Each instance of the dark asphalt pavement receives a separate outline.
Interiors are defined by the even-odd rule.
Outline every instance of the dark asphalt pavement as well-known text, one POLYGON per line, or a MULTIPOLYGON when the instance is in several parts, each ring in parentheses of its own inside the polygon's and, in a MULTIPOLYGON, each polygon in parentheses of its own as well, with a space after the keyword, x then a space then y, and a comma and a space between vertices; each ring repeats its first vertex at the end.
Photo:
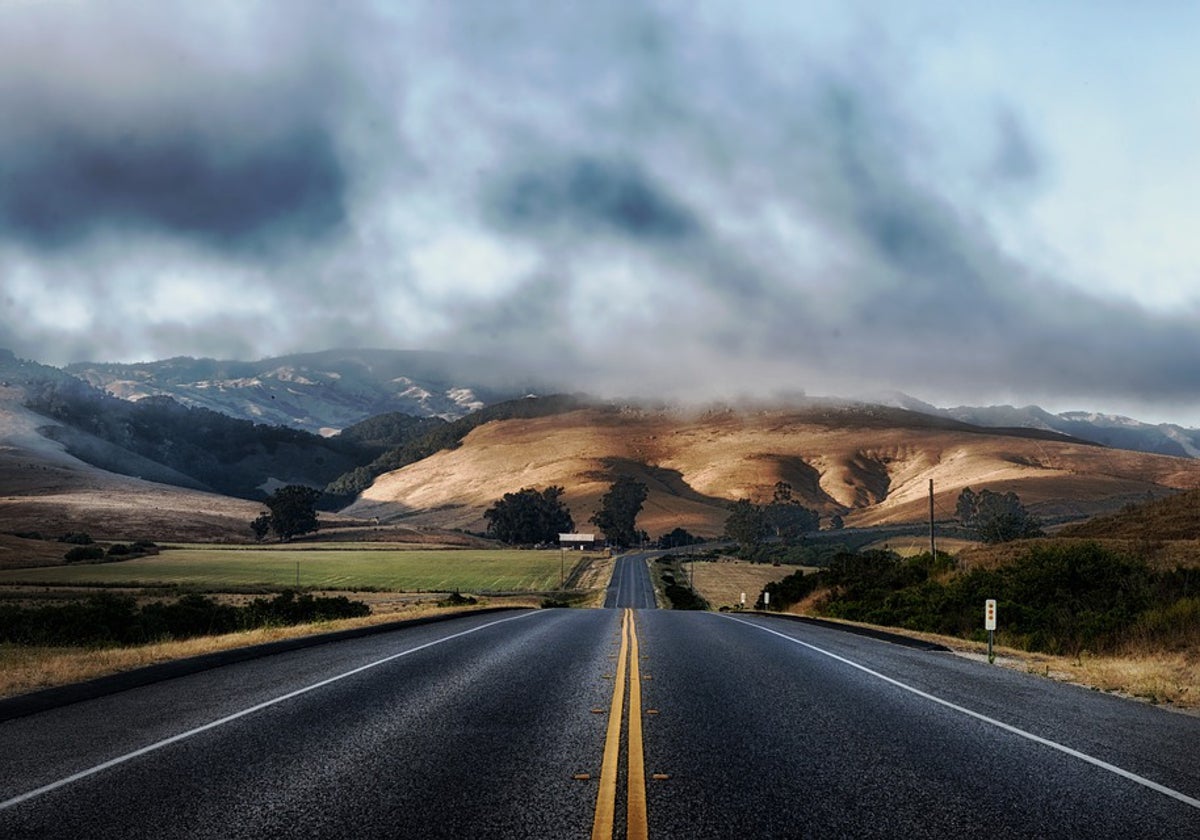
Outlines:
MULTIPOLYGON (((623 609, 563 609, 476 616, 300 650, 194 674, 0 723, 0 838, 343 837, 569 838, 591 836, 623 609)), ((824 628, 766 617, 656 610, 643 558, 619 559, 606 605, 636 607, 649 837, 925 837, 1200 838, 1200 719, 962 659, 824 628)))
POLYGON ((644 554, 628 554, 617 557, 612 577, 606 591, 604 608, 618 608, 651 609, 656 608, 656 601, 648 566, 651 556, 644 554))

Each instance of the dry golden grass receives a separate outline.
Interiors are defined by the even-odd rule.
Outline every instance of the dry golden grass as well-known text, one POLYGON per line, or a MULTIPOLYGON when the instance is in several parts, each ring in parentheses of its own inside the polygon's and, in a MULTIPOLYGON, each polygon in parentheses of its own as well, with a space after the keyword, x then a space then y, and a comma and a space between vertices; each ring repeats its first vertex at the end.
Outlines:
POLYGON ((577 585, 577 589, 584 590, 588 593, 580 605, 585 607, 596 608, 603 606, 606 587, 611 579, 616 560, 612 555, 595 555, 581 575, 577 585))
POLYGON ((645 482, 650 492, 638 524, 655 536, 678 526, 698 534, 717 535, 723 529, 727 501, 741 497, 767 501, 777 481, 789 481, 800 501, 827 514, 843 513, 847 526, 923 521, 928 514, 928 481, 934 479, 939 516, 951 518, 962 487, 1017 492, 1025 504, 1044 516, 1083 516, 1120 508, 1126 502, 1200 485, 1200 461, 1109 449, 1074 442, 969 430, 904 412, 812 409, 690 415, 679 412, 582 410, 552 417, 492 422, 473 431, 460 446, 379 478, 348 513, 385 518, 403 516, 406 523, 483 530, 483 511, 503 494, 523 487, 561 485, 576 522, 587 522, 615 474, 627 473, 645 482))
MULTIPOLYGON (((471 610, 438 607, 432 602, 409 603, 389 609, 384 598, 378 598, 371 616, 290 627, 268 628, 223 635, 125 648, 90 650, 71 648, 47 648, 0 645, 0 697, 7 697, 42 689, 73 683, 173 660, 285 639, 406 619, 471 610)), ((505 606, 538 607, 539 599, 527 597, 481 599, 480 606, 505 606)))
MULTIPOLYGON (((998 645, 994 649, 997 666, 1121 695, 1194 713, 1200 712, 1200 649, 1168 651, 1132 648, 1124 652, 1108 655, 1095 655, 1085 652, 1079 657, 1059 656, 1025 651, 998 645)), ((986 644, 938 634, 865 624, 822 617, 823 620, 876 629, 943 645, 958 654, 986 662, 986 644)), ((812 598, 791 607, 789 613, 800 615, 814 615, 812 598)))
MULTIPOLYGON (((735 607, 740 604, 740 595, 745 592, 747 609, 752 609, 764 586, 768 583, 777 581, 801 569, 810 570, 806 567, 790 566, 774 566, 767 564, 753 564, 735 561, 703 561, 694 563, 694 583, 696 589, 714 609, 723 606, 735 607)), ((692 564, 685 564, 685 569, 692 564)))

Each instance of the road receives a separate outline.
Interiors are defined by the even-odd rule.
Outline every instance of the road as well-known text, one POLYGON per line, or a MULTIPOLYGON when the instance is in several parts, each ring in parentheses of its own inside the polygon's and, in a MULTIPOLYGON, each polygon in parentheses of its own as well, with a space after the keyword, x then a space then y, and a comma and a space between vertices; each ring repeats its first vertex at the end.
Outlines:
POLYGON ((607 609, 522 611, 475 616, 243 662, 0 723, 0 838, 477 837, 500 838, 641 837, 1200 837, 1200 719, 967 660, 777 618, 654 610, 644 560, 629 557, 617 563, 607 609))

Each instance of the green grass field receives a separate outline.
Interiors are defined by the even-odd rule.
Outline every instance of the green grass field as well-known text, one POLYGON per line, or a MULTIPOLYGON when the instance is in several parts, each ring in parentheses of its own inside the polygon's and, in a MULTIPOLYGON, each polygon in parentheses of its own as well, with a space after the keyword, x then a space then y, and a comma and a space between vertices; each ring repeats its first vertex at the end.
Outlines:
MULTIPOLYGON (((480 550, 443 550, 224 548, 167 549, 159 555, 111 563, 8 570, 0 573, 0 584, 26 584, 128 586, 181 585, 220 591, 222 587, 259 587, 277 589, 296 586, 298 563, 300 587, 351 590, 368 588, 397 591, 461 591, 465 592, 546 591, 557 589, 560 581, 560 553, 556 551, 480 550)), ((567 575, 580 556, 566 556, 567 575)))

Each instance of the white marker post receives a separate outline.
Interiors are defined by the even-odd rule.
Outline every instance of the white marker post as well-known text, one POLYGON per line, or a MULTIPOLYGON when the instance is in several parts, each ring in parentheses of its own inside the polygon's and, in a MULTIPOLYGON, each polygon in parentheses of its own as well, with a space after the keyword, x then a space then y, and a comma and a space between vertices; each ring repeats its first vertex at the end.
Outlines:
POLYGON ((989 664, 994 664, 994 655, 993 648, 994 634, 997 625, 996 614, 996 599, 989 599, 985 601, 985 628, 988 632, 988 658, 989 664))
POLYGON ((764 590, 763 595, 764 608, 769 609, 769 603, 770 597, 769 592, 765 591, 764 590))
POLYGON ((746 592, 741 592, 740 602, 742 611, 745 609, 746 599, 746 592))

